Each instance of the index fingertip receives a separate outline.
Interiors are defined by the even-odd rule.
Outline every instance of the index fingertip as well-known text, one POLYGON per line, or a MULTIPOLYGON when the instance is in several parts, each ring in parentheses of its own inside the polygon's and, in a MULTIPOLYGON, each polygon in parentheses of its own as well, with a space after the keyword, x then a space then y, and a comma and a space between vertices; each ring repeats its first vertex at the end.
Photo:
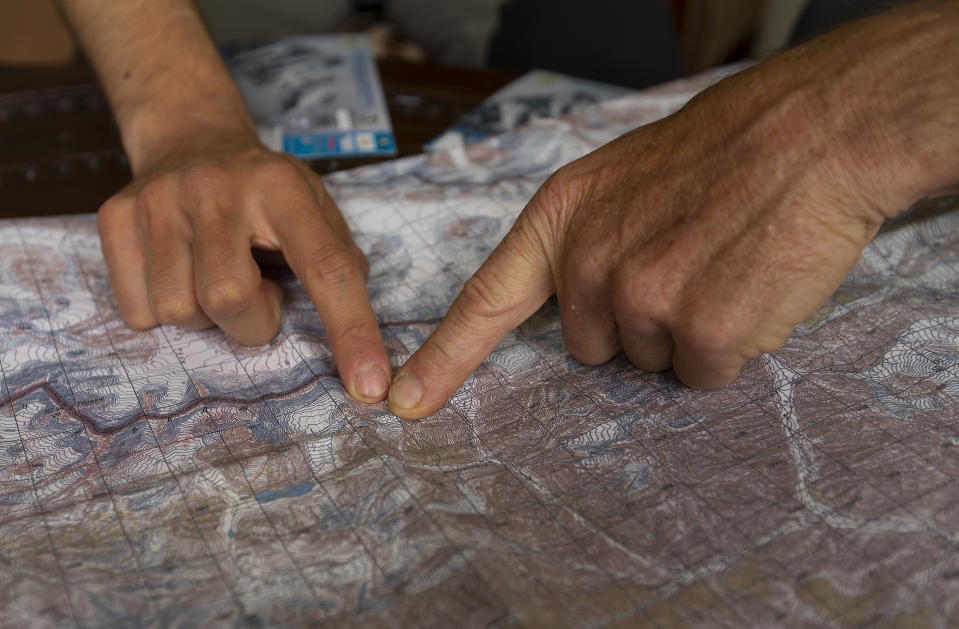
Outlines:
POLYGON ((371 361, 360 366, 354 376, 351 394, 355 398, 364 403, 377 403, 386 397, 389 385, 389 377, 384 369, 379 364, 371 361))

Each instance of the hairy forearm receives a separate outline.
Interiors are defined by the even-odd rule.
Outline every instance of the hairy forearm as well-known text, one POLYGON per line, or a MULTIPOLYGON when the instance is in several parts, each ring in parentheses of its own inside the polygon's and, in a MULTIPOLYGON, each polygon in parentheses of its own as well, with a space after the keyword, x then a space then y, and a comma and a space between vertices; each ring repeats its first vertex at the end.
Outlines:
MULTIPOLYGON (((959 0, 920 0, 850 26, 845 33, 849 43, 832 62, 838 69, 832 90, 820 93, 824 112, 835 112, 839 125, 834 128, 839 135, 832 139, 851 148, 848 169, 870 168, 899 190, 899 199, 890 199, 891 205, 882 209, 886 217, 897 212, 921 197, 938 194, 959 184, 959 0)), ((821 50, 811 46, 810 55, 829 51, 827 40, 821 50)))
MULTIPOLYGON (((920 199, 955 189, 959 181, 959 0, 919 0, 843 27, 750 68, 700 93, 679 116, 699 118, 711 132, 689 140, 692 151, 708 151, 730 156, 729 170, 756 154, 783 166, 776 179, 787 179, 805 168, 820 170, 836 186, 859 200, 841 205, 854 209, 869 235, 887 218, 895 215, 920 199)), ((729 172, 722 170, 710 174, 717 185, 729 172)), ((686 150, 676 150, 681 159, 690 159, 686 150)))
POLYGON ((95 69, 111 103, 134 173, 138 175, 171 158, 224 142, 256 142, 256 131, 236 87, 226 70, 192 2, 187 0, 59 0, 63 12, 75 30, 95 69))

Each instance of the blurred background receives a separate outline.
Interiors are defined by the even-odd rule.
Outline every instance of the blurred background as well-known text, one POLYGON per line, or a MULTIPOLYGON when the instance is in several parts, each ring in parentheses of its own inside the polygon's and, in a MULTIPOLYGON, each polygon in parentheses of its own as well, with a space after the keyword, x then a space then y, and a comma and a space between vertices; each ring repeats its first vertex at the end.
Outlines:
MULTIPOLYGON (((745 58, 760 59, 847 20, 892 3, 867 0, 325 0, 198 0, 197 4, 216 43, 223 45, 307 33, 366 32, 374 48, 400 156, 416 153, 491 94, 529 70, 542 69, 635 90, 745 58)), ((0 216, 96 211, 102 201, 129 181, 130 175, 106 102, 95 84, 95 78, 53 0, 4 0, 0 5, 0 216)), ((349 158, 311 163, 321 173, 368 163, 371 158, 349 158)))
MULTIPOLYGON (((368 30, 377 42, 379 54, 417 61, 430 59, 441 64, 470 67, 497 67, 521 71, 539 68, 600 80, 618 79, 619 84, 637 86, 670 74, 696 72, 739 56, 762 56, 821 27, 820 22, 847 19, 878 3, 869 1, 749 0, 588 0, 458 0, 452 3, 423 0, 198 0, 197 4, 217 42, 234 42, 296 34, 368 30)), ((80 53, 53 0, 5 0, 0 6, 0 63, 7 65, 53 65, 71 62, 80 53)))

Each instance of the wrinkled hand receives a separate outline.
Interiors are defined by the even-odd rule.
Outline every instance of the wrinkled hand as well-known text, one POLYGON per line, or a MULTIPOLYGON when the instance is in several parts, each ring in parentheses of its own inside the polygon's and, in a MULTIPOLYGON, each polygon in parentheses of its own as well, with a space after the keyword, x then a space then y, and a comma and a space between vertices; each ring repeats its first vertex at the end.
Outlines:
MULTIPOLYGON (((419 418, 440 407, 507 332, 533 314, 554 291, 558 300, 564 339, 572 356, 587 364, 603 363, 622 350, 640 369, 656 371, 672 367, 680 380, 695 388, 718 388, 732 381, 746 360, 779 348, 798 323, 812 314, 837 287, 886 217, 906 207, 942 174, 910 144, 934 137, 935 130, 912 126, 900 116, 923 100, 921 96, 882 93, 884 66, 845 66, 830 47, 844 44, 833 39, 744 72, 707 90, 674 115, 630 133, 556 172, 533 197, 503 241, 465 286, 436 331, 397 373, 390 391, 389 408, 400 417, 419 418), (846 72, 837 82, 819 81, 818 55, 831 59, 846 72)), ((901 65, 901 49, 891 59, 901 65)))
POLYGON ((276 334, 280 325, 282 296, 278 285, 262 277, 250 247, 281 251, 309 293, 326 328, 340 375, 353 397, 369 403, 385 397, 390 369, 382 338, 365 290, 369 263, 353 242, 347 226, 316 173, 292 157, 268 151, 255 143, 193 153, 155 165, 103 205, 98 218, 102 246, 119 312, 130 328, 143 329, 164 323, 198 330, 216 325, 243 345, 267 344, 276 334))

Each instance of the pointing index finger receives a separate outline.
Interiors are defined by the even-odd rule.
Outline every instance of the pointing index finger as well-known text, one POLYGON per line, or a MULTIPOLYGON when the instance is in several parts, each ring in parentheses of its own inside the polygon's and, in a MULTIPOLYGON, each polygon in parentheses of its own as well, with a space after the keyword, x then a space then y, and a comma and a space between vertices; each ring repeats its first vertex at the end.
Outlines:
POLYGON ((389 407, 395 415, 408 419, 421 418, 440 407, 488 355, 505 335, 535 312, 553 292, 553 283, 547 256, 541 243, 533 234, 533 227, 524 213, 482 266, 465 284, 441 323, 421 347, 398 372, 390 388, 389 407))
POLYGON ((286 207, 286 212, 274 227, 288 262, 308 291, 326 330, 341 379, 353 397, 368 404, 385 398, 389 382, 390 366, 381 334, 366 291, 366 272, 362 255, 346 234, 342 235, 325 217, 317 204, 332 201, 325 199, 309 198, 286 207))

